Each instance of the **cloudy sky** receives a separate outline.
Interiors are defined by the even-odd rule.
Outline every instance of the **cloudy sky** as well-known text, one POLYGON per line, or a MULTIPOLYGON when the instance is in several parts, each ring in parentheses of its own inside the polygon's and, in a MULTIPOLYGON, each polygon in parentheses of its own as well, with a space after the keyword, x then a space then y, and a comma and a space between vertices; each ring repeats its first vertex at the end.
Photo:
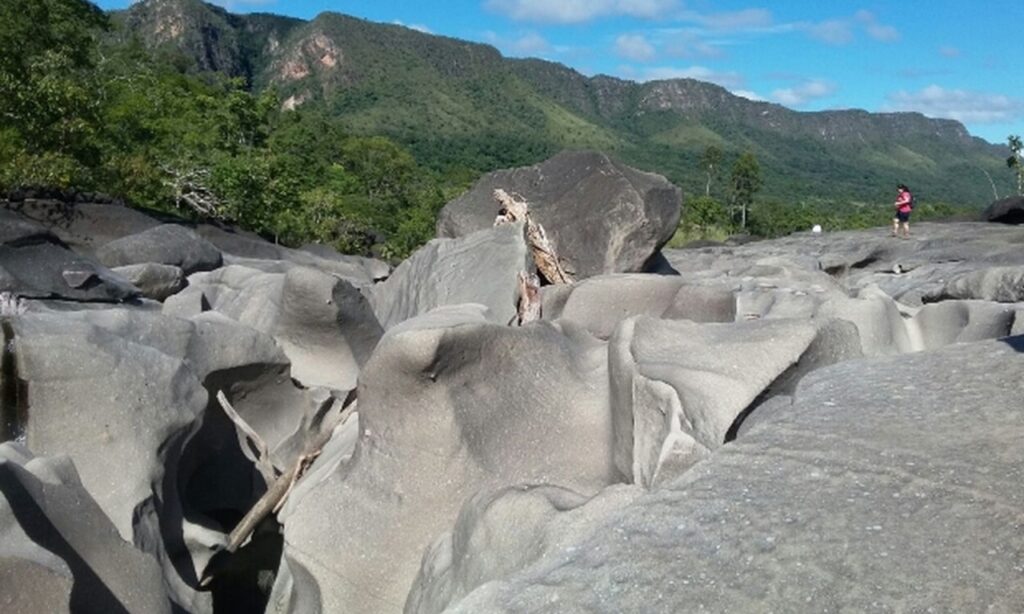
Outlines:
MULTIPOLYGON (((427 32, 492 44, 509 57, 538 57, 562 63, 589 75, 602 73, 637 81, 689 77, 720 84, 738 95, 775 102, 799 111, 858 108, 874 111, 918 111, 928 116, 958 119, 975 135, 996 143, 1005 143, 1008 134, 1024 134, 1024 2, 1017 0, 791 0, 757 3, 741 0, 247 0, 224 0, 217 2, 235 12, 270 12, 310 19, 320 12, 334 11, 381 22, 398 23, 427 32)), ((130 0, 102 0, 101 8, 124 8, 130 0)))

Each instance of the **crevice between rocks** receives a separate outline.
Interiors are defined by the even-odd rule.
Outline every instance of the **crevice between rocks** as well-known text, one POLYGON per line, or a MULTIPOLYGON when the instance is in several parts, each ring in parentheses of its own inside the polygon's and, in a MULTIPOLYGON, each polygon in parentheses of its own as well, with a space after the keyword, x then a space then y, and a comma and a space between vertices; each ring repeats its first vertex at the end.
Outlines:
POLYGON ((27 403, 27 392, 25 382, 21 381, 18 376, 14 345, 15 333, 9 320, 5 318, 0 323, 3 336, 3 347, 0 356, 0 441, 14 440, 23 443, 28 410, 27 403))

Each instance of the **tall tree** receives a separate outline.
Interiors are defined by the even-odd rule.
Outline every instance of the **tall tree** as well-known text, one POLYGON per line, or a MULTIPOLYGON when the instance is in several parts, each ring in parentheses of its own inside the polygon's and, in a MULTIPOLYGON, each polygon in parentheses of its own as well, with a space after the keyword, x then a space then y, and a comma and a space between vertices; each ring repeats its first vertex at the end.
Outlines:
POLYGON ((754 195, 759 191, 763 184, 760 171, 760 167, 755 155, 751 152, 745 152, 738 158, 733 166, 731 176, 731 200, 733 207, 739 207, 741 212, 740 229, 746 229, 748 211, 753 203, 754 195))
POLYGON ((1024 162, 1022 162, 1022 149, 1024 149, 1021 137, 1017 135, 1010 135, 1008 138, 1008 145, 1011 151, 1011 156, 1007 158, 1007 165, 1016 172, 1018 183, 1018 195, 1024 196, 1024 162))
POLYGON ((713 180, 719 173, 723 157, 723 153, 721 149, 714 145, 708 145, 705 149, 700 159, 700 165, 706 175, 706 185, 705 196, 710 198, 710 188, 713 180))
POLYGON ((0 5, 0 92, 0 127, 15 132, 28 154, 50 152, 81 159, 89 146, 88 139, 95 129, 97 105, 92 72, 95 60, 97 31, 108 24, 106 17, 95 5, 81 0, 4 0, 0 5))

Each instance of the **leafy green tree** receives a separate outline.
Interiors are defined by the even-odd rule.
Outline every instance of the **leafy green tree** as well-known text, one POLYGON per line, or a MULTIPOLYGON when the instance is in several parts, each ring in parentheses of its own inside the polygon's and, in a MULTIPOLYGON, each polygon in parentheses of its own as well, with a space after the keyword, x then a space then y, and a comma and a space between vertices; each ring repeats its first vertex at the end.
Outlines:
POLYGON ((1024 196, 1024 162, 1022 162, 1022 149, 1024 149, 1024 145, 1020 136, 1011 134, 1008 138, 1008 145, 1011 151, 1011 156, 1007 158, 1007 165, 1016 172, 1018 185, 1018 195, 1024 196))
POLYGON ((740 230, 746 230, 748 211, 753 204, 754 196, 761 188, 763 184, 760 167, 755 155, 751 152, 744 152, 736 161, 733 166, 731 176, 731 201, 733 208, 740 207, 740 230))
POLYGON ((93 138, 97 129, 97 100, 94 73, 97 31, 107 25, 106 17, 97 7, 81 0, 4 0, 0 5, 0 100, 0 129, 7 153, 0 174, 5 183, 52 183, 64 185, 85 180, 89 166, 95 164, 98 155, 93 138))
POLYGON ((712 182, 719 174, 724 155, 721 149, 714 145, 708 145, 705 149, 700 159, 700 166, 706 175, 705 196, 710 198, 710 190, 712 182))
POLYGON ((685 206, 684 220, 687 224, 703 233, 713 227, 728 226, 728 214, 724 206, 717 200, 709 196, 701 196, 688 201, 685 206))

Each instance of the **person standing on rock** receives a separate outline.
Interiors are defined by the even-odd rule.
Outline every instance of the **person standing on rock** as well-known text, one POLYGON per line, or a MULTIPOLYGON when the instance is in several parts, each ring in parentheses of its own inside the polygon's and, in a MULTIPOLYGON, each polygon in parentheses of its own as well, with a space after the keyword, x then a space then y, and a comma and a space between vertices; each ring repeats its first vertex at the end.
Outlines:
POLYGON ((902 238, 909 238, 910 234, 909 227, 909 222, 910 214, 913 208, 913 197, 907 186, 903 184, 897 185, 898 195, 894 203, 895 213, 893 220, 893 224, 892 237, 900 236, 900 229, 902 226, 902 238))

